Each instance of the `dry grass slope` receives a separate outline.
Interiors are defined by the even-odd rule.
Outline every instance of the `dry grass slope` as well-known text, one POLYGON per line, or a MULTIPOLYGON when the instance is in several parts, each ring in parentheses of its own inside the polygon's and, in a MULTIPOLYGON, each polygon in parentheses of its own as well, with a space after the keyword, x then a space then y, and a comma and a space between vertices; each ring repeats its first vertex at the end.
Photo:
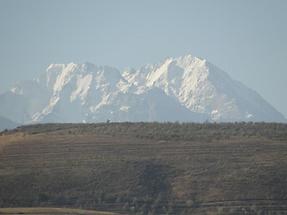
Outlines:
POLYGON ((0 207, 57 207, 80 208, 118 213, 139 214, 281 214, 287 214, 287 124, 249 123, 200 124, 184 123, 104 123, 100 124, 52 124, 28 126, 22 127, 0 134, 0 207))
POLYGON ((9 215, 16 214, 35 215, 116 215, 115 213, 103 212, 88 210, 75 209, 65 208, 38 208, 34 207, 36 208, 0 208, 0 214, 4 214, 9 215))

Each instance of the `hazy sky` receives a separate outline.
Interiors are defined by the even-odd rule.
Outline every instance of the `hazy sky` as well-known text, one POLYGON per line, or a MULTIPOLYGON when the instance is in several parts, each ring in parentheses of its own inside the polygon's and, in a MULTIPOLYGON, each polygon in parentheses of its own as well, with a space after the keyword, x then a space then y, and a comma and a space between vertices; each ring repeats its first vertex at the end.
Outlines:
POLYGON ((0 0, 0 92, 6 89, 17 81, 36 77, 45 70, 50 63, 66 63, 70 62, 81 63, 89 61, 99 65, 109 65, 121 68, 130 66, 137 67, 147 63, 155 63, 169 56, 180 56, 188 53, 205 58, 230 74, 233 78, 238 80, 257 91, 280 111, 287 116, 287 25, 287 1, 283 0, 188 0, 184 1, 178 0, 149 0, 140 1, 134 0, 96 0, 92 1, 82 0, 75 1, 67 0, 0 0))

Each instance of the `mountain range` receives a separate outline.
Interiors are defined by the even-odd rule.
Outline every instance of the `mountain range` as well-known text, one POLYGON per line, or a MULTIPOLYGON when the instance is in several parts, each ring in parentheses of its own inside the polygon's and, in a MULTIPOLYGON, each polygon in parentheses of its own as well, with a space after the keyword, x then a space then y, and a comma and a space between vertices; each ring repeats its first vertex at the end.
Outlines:
POLYGON ((91 63, 77 64, 73 63, 65 64, 52 64, 38 77, 33 80, 19 82, 10 89, 0 95, 0 115, 6 117, 19 124, 54 122, 82 122, 87 123, 108 121, 150 121, 209 122, 261 121, 270 122, 286 122, 284 116, 252 89, 233 79, 226 73, 208 61, 191 55, 187 55, 182 57, 168 58, 157 64, 144 66, 138 69, 126 69, 122 71, 110 66, 98 66, 91 63))

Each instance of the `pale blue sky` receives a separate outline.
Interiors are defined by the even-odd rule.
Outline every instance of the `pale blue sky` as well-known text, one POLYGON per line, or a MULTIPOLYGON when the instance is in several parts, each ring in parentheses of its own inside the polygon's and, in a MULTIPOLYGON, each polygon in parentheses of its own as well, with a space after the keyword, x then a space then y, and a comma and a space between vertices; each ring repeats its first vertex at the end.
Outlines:
POLYGON ((168 56, 180 56, 188 53, 205 58, 227 72, 235 79, 241 81, 258 92, 287 117, 287 73, 286 69, 287 61, 287 1, 283 0, 185 0, 149 0, 142 1, 132 0, 96 0, 92 1, 84 0, 73 1, 63 0, 0 0, 0 91, 7 89, 10 85, 18 80, 30 79, 39 75, 51 63, 64 63, 73 62, 80 63, 88 61, 100 65, 110 65, 120 68, 129 66, 138 67, 147 63, 154 63, 160 61, 168 56))

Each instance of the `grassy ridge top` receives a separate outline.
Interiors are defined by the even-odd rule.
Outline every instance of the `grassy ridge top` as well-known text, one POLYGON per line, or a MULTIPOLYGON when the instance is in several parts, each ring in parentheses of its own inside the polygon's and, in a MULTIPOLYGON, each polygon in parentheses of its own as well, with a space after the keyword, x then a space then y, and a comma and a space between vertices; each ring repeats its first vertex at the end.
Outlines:
POLYGON ((283 140, 283 141, 287 139, 287 124, 275 123, 255 123, 251 122, 229 123, 159 123, 156 122, 152 123, 135 123, 128 122, 124 123, 108 123, 86 124, 41 124, 22 126, 10 132, 22 132, 30 134, 34 134, 56 132, 59 134, 93 134, 119 136, 127 136, 140 138, 178 140, 195 140, 210 141, 210 138, 223 139, 234 137, 253 137, 270 139, 283 140))
POLYGON ((287 124, 251 123, 194 124, 182 123, 102 123, 100 124, 46 124, 20 127, 14 130, 1 133, 0 140, 0 207, 66 207, 90 209, 120 213, 137 214, 218 214, 271 214, 283 212, 287 212, 287 124))

